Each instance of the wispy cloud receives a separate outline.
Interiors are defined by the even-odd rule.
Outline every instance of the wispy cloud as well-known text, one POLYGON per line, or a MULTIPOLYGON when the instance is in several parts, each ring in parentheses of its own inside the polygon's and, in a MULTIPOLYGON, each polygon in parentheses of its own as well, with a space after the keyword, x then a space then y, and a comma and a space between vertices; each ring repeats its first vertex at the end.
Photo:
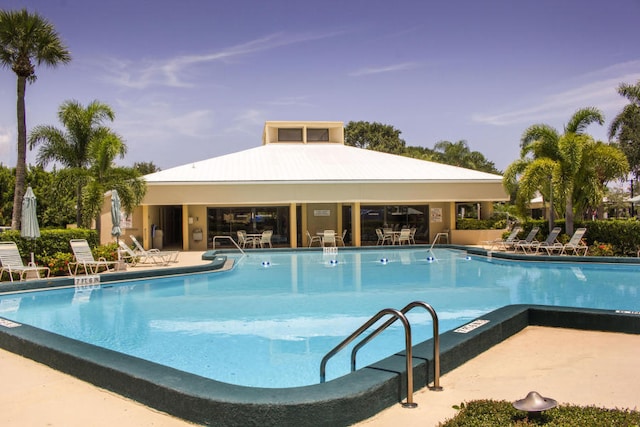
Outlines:
POLYGON ((349 76, 356 77, 367 75, 394 72, 403 71, 412 69, 417 68, 419 64, 415 62, 406 62, 402 63, 385 66, 379 67, 369 67, 360 69, 349 73, 349 76))
POLYGON ((529 107, 517 109, 503 113, 487 114, 477 113, 472 115, 472 121, 498 126, 526 123, 533 123, 558 119, 565 121, 579 108, 594 106, 607 114, 620 109, 628 102, 617 93, 616 89, 621 82, 634 83, 640 79, 640 72, 634 71, 640 68, 640 61, 635 61, 615 65, 581 76, 580 79, 583 83, 562 92, 548 95, 529 107))
POLYGON ((308 107, 314 105, 306 100, 309 98, 303 96, 291 97, 284 97, 280 98, 270 101, 266 102, 267 105, 280 107, 287 106, 295 106, 308 107))
POLYGON ((261 128, 264 124, 266 119, 263 111, 256 109, 248 109, 236 115, 231 125, 224 129, 224 133, 229 134, 243 134, 250 135, 255 139, 256 135, 255 128, 261 128))
POLYGON ((152 86, 185 87, 191 87, 195 85, 188 78, 189 70, 195 66, 217 62, 225 62, 237 57, 274 49, 285 46, 313 41, 337 36, 343 33, 339 31, 334 32, 293 34, 279 33, 270 34, 260 38, 226 48, 219 51, 188 55, 183 55, 166 59, 154 59, 137 62, 115 58, 110 58, 105 79, 118 86, 127 88, 142 89, 152 86))
POLYGON ((10 130, 4 127, 0 127, 0 159, 7 159, 13 148, 12 145, 12 134, 10 130))

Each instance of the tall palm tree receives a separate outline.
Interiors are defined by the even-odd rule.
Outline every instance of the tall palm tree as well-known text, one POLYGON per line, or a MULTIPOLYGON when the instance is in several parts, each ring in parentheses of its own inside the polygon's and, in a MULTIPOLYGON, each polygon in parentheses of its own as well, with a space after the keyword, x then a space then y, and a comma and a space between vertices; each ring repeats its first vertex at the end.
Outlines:
POLYGON ((623 109, 613 120, 610 125, 608 135, 610 139, 617 139, 621 149, 625 154, 630 164, 631 171, 634 175, 636 180, 640 177, 640 80, 634 85, 623 83, 619 85, 617 90, 620 95, 628 99, 629 103, 623 109))
POLYGON ((90 164, 91 158, 90 147, 93 141, 99 139, 107 137, 112 131, 102 123, 109 121, 113 121, 115 117, 113 110, 107 105, 96 100, 91 102, 85 107, 76 100, 68 100, 61 105, 58 112, 59 121, 64 125, 64 131, 53 126, 35 126, 29 136, 29 146, 32 150, 36 145, 41 144, 37 157, 37 163, 43 167, 52 162, 60 163, 66 170, 60 177, 75 185, 76 202, 76 220, 78 225, 83 224, 83 206, 82 189, 86 181, 86 170, 90 164))
POLYGON ((546 200, 550 200, 550 228, 553 224, 554 200, 564 204, 565 230, 567 234, 573 234, 574 210, 576 206, 583 206, 588 202, 593 203, 604 191, 603 187, 609 180, 623 176, 628 168, 628 164, 615 147, 609 146, 603 149, 602 144, 594 141, 585 131, 587 126, 592 123, 604 124, 604 118, 600 111, 594 108, 585 108, 577 111, 565 126, 562 134, 549 125, 541 124, 533 125, 524 131, 521 141, 521 158, 507 167, 503 181, 509 192, 517 188, 517 203, 521 211, 538 190, 546 200))
POLYGON ((16 176, 12 220, 12 228, 16 229, 20 227, 22 200, 25 189, 27 139, 26 134, 25 92, 27 81, 31 83, 36 80, 35 65, 45 65, 53 67, 71 61, 71 55, 50 22, 36 13, 30 13, 25 9, 18 11, 6 11, 0 10, 0 64, 14 71, 17 76, 17 153, 16 176))
POLYGON ((120 137, 114 133, 110 132, 92 141, 89 147, 90 166, 86 172, 86 185, 82 188, 83 208, 83 218, 96 220, 96 229, 100 230, 100 214, 104 201, 104 195, 108 190, 117 189, 124 212, 131 212, 142 200, 146 192, 146 182, 142 179, 139 171, 134 168, 116 166, 114 160, 118 157, 122 158, 126 152, 126 146, 120 137))

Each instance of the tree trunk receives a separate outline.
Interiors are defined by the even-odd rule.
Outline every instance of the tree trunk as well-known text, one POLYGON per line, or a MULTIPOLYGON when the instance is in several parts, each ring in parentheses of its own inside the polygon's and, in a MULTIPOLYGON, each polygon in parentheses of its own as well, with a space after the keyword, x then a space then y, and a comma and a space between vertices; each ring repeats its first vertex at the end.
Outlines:
POLYGON ((25 95, 26 83, 26 78, 18 75, 17 82, 17 150, 17 157, 15 187, 12 220, 12 228, 16 230, 21 228, 22 201, 25 191, 26 169, 26 150, 27 146, 26 129, 25 95))
POLYGON ((571 196, 572 192, 568 192, 568 195, 566 201, 565 224, 565 231, 567 235, 572 236, 574 227, 574 215, 573 211, 572 198, 571 196))

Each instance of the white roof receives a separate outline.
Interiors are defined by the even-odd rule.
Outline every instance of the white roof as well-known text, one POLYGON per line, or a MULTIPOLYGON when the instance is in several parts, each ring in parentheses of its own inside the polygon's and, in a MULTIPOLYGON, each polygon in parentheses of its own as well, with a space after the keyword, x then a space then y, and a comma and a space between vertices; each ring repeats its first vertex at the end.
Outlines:
POLYGON ((164 170, 144 176, 149 184, 184 183, 216 183, 289 182, 381 182, 404 181, 429 182, 502 182, 502 176, 433 162, 359 148, 336 143, 312 143, 308 144, 286 143, 273 143, 246 150, 164 170))

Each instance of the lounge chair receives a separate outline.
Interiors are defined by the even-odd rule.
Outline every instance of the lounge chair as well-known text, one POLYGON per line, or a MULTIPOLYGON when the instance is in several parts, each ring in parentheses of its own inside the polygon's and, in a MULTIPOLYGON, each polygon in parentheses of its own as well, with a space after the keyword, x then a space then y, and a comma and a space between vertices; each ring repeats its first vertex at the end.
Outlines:
POLYGON ((264 231, 263 231, 261 236, 259 240, 260 248, 264 248, 267 244, 271 249, 272 247, 271 239, 273 234, 273 230, 266 230, 264 231))
POLYGON ((317 242, 319 246, 322 246, 322 240, 320 236, 313 236, 308 232, 310 231, 306 231, 308 242, 309 240, 309 247, 311 247, 315 241, 316 242, 317 242))
POLYGON ((324 230, 324 231, 322 239, 322 243, 323 247, 327 245, 335 247, 336 245, 336 234, 334 230, 324 230))
POLYGON ((578 228, 574 233, 569 242, 563 245, 560 255, 567 255, 569 250, 574 255, 580 255, 585 256, 588 250, 588 246, 583 243, 582 239, 587 230, 586 228, 578 228), (580 252, 584 250, 583 254, 580 252))
POLYGON ((26 266, 24 265, 17 246, 15 242, 9 241, 4 242, 0 242, 0 262, 1 266, 0 273, 0 279, 5 271, 7 272, 11 281, 14 281, 13 275, 14 273, 18 274, 21 281, 25 279, 26 275, 28 279, 35 275, 35 278, 40 278, 40 272, 46 271, 46 277, 50 277, 50 269, 47 267, 40 267, 33 265, 30 263, 26 266))
POLYGON ((145 250, 136 238, 135 236, 131 235, 128 237, 130 237, 135 246, 134 253, 142 257, 146 260, 150 260, 155 263, 162 263, 165 265, 171 262, 176 262, 179 255, 179 251, 162 251, 155 249, 145 250))
POLYGON ((508 237, 505 239, 496 239, 496 240, 481 242, 485 245, 490 246, 489 250, 493 250, 496 247, 503 250, 507 250, 508 248, 512 248, 514 244, 518 241, 517 238, 518 234, 522 231, 522 227, 516 225, 512 230, 508 237))
POLYGON ((75 261, 68 264, 69 273, 73 276, 77 275, 78 271, 81 266, 84 270, 85 274, 96 274, 100 272, 100 268, 103 267, 107 271, 111 271, 117 263, 117 261, 107 261, 103 256, 96 260, 86 239, 71 239, 70 245, 75 257, 75 261), (75 269, 71 267, 75 265, 75 269))
POLYGON ((525 254, 527 246, 531 244, 534 240, 540 228, 541 227, 533 227, 528 234, 525 239, 521 240, 520 240, 514 244, 514 251, 517 252, 520 248, 525 254))
POLYGON ((347 229, 344 229, 342 235, 337 235, 335 236, 336 242, 336 244, 341 244, 344 248, 345 244, 344 240, 347 233, 347 229))
POLYGON ((548 236, 546 240, 542 242, 533 242, 529 248, 531 253, 538 254, 542 250, 546 251, 548 255, 551 255, 553 252, 561 250, 563 245, 557 241, 557 237, 558 237, 561 231, 561 227, 554 227, 548 236), (535 252, 532 250, 535 249, 535 252))
POLYGON ((131 266, 135 266, 140 260, 140 256, 135 253, 123 240, 119 240, 118 243, 119 244, 120 258, 131 266))

